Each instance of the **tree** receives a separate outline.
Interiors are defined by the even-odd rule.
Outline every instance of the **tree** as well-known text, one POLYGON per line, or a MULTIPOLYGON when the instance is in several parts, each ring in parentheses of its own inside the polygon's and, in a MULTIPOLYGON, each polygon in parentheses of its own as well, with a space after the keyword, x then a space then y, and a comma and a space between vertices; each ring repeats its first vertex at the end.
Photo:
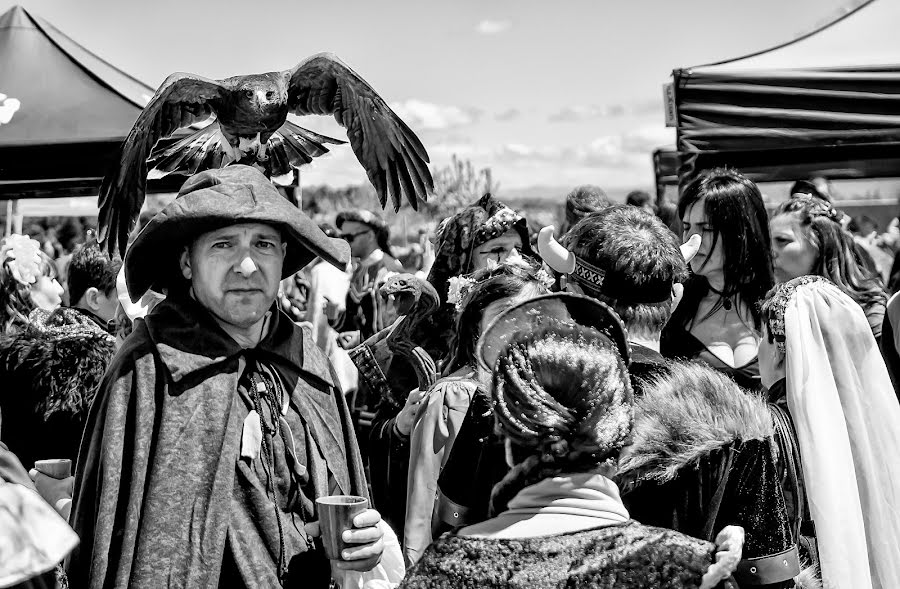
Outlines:
POLYGON ((484 193, 497 191, 499 184, 494 182, 490 168, 482 168, 476 172, 470 160, 462 160, 453 155, 449 165, 439 168, 433 168, 432 173, 435 188, 434 193, 426 203, 420 204, 420 212, 431 219, 440 219, 456 213, 461 209, 477 201, 484 193))

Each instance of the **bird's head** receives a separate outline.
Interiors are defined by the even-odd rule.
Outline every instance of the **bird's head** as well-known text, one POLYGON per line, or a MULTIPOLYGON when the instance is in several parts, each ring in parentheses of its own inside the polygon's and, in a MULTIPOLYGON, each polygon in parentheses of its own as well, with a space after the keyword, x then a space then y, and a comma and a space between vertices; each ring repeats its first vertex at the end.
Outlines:
POLYGON ((234 90, 242 104, 251 109, 261 112, 266 112, 285 106, 287 99, 287 88, 282 77, 274 74, 254 74, 237 78, 234 90))

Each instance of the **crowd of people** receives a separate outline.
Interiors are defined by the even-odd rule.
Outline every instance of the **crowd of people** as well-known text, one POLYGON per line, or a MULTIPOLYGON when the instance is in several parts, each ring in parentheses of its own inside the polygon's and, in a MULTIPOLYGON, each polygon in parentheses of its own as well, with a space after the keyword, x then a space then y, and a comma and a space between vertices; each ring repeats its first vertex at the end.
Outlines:
POLYGON ((626 204, 613 204, 598 187, 578 186, 567 198, 562 227, 531 231, 525 217, 489 194, 442 221, 410 267, 393 254, 388 224, 371 210, 345 211, 330 224, 318 224, 293 205, 256 169, 235 165, 194 175, 160 214, 142 217, 123 259, 109 258, 91 238, 58 261, 43 243, 23 234, 4 238, 0 253, 0 587, 183 587, 504 588, 581 587, 894 589, 900 586, 900 301, 889 295, 900 274, 893 257, 900 233, 894 225, 880 237, 869 219, 844 216, 815 182, 798 182, 770 215, 758 187, 735 169, 705 170, 684 187, 678 204, 657 207, 647 193, 631 193, 626 204), (341 533, 344 550, 331 560, 324 554, 320 499, 335 495, 361 496, 368 504, 341 533), (69 460, 73 472, 47 470, 69 460))

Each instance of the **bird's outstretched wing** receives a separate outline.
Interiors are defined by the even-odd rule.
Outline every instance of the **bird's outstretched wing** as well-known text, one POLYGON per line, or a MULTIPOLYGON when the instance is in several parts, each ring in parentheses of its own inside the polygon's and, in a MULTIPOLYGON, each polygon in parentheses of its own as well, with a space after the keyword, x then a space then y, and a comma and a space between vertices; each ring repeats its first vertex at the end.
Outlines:
POLYGON ((156 143, 179 129, 206 119, 214 112, 216 101, 223 97, 225 88, 218 82, 190 74, 176 73, 167 78, 141 113, 121 147, 118 159, 104 178, 99 193, 99 238, 105 245, 110 254, 115 253, 117 244, 119 253, 124 254, 129 235, 145 199, 147 176, 147 159, 156 143))
POLYGON ((428 167, 429 157, 421 142, 413 132, 389 107, 371 86, 349 67, 332 54, 320 53, 307 59, 285 73, 289 77, 288 104, 290 111, 297 115, 332 115, 346 129, 350 144, 376 190, 382 207, 386 207, 387 198, 390 193, 394 208, 398 211, 404 196, 413 208, 417 209, 419 199, 425 200, 433 190, 433 180, 428 167))

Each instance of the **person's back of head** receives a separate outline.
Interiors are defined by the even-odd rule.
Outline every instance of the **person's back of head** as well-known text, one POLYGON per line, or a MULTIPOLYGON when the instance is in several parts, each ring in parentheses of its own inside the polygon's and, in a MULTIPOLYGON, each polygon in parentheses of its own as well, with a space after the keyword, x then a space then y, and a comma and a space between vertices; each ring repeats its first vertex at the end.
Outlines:
POLYGON ((585 218, 571 230, 566 239, 566 245, 578 258, 604 272, 601 284, 593 289, 583 288, 585 293, 611 305, 621 318, 632 335, 657 339, 671 315, 671 289, 673 284, 682 282, 688 278, 687 266, 683 258, 675 235, 655 216, 635 207, 624 205, 613 205, 603 211, 585 218))
POLYGON ((806 195, 821 199, 831 204, 832 200, 831 196, 827 191, 822 189, 825 185, 825 181, 821 178, 796 181, 792 186, 789 192, 789 196, 792 197, 795 195, 806 195))
POLYGON ((611 202, 604 191, 600 187, 592 185, 583 185, 575 188, 567 195, 565 209, 565 221, 561 229, 563 234, 582 219, 591 214, 602 210, 611 204, 611 202))
POLYGON ((652 197, 648 192, 641 190, 636 190, 629 193, 626 197, 626 204, 632 206, 646 210, 649 212, 655 212, 656 208, 652 197))
POLYGON ((114 317, 117 304, 116 280, 123 261, 117 256, 110 259, 94 240, 76 248, 68 265, 67 284, 70 299, 70 306, 88 311, 105 321, 109 321, 114 317))
POLYGON ((513 458, 518 466, 496 487, 492 503, 494 512, 501 511, 512 497, 524 487, 561 472, 575 473, 596 471, 606 460, 616 460, 631 431, 633 394, 627 369, 615 343, 594 328, 570 324, 558 324, 521 332, 516 335, 501 354, 495 367, 492 390, 496 417, 500 433, 510 441, 513 458))

